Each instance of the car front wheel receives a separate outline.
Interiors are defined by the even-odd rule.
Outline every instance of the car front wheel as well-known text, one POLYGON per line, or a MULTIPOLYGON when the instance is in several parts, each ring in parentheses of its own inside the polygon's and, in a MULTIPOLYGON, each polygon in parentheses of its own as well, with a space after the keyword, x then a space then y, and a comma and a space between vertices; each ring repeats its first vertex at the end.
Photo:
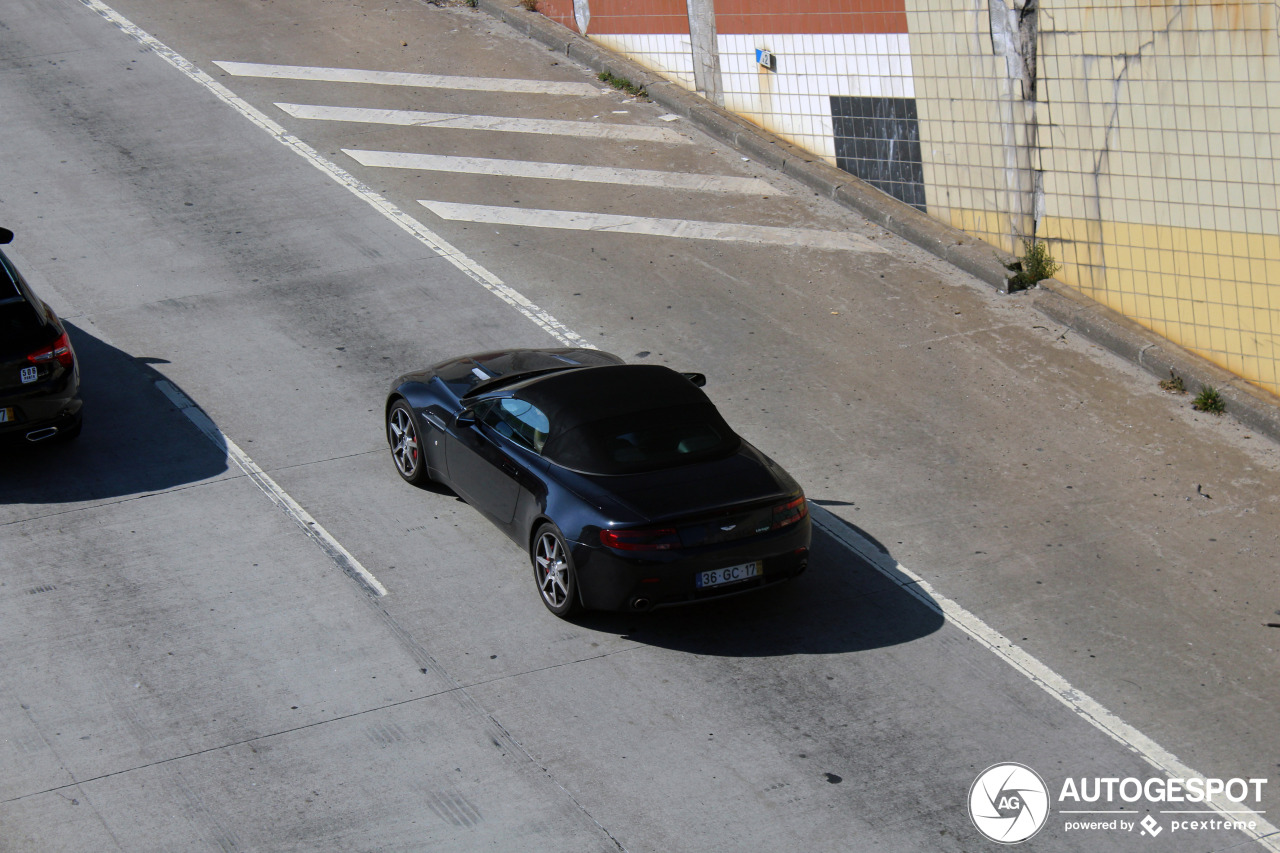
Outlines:
POLYGON ((542 601, 551 612, 560 617, 569 617, 578 607, 578 594, 572 558, 564 540, 551 524, 543 524, 536 533, 532 550, 533 571, 542 601))
POLYGON ((403 400, 397 400, 388 411, 386 424, 388 444, 399 475, 406 481, 414 485, 424 485, 429 479, 425 457, 422 450, 416 420, 409 405, 403 400))

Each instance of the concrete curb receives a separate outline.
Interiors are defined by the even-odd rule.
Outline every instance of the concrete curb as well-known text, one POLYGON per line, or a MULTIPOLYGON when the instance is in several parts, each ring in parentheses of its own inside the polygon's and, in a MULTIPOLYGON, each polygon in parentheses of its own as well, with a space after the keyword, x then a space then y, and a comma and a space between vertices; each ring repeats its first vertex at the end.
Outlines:
MULTIPOLYGON (((1004 293, 1010 274, 1005 265, 1014 260, 980 240, 929 217, 797 147, 554 22, 542 15, 510 4, 510 0, 477 0, 478 8, 528 36, 598 72, 607 71, 645 88, 650 98, 670 112, 689 119, 702 130, 760 163, 769 165, 1004 293)), ((1280 398, 1256 386, 1161 337, 1056 280, 1046 280, 1027 293, 1034 307, 1046 316, 1162 379, 1169 378, 1171 370, 1183 378, 1191 394, 1207 385, 1217 389, 1227 405, 1227 413, 1246 426, 1280 443, 1280 398)))
POLYGON ((1056 280, 1047 280, 1028 292, 1033 306, 1042 314, 1138 366, 1162 380, 1174 374, 1182 378, 1189 394, 1195 395, 1204 386, 1215 388, 1226 403, 1226 411, 1243 425, 1280 442, 1280 399, 1264 390, 1159 336, 1111 309, 1094 301, 1056 280))

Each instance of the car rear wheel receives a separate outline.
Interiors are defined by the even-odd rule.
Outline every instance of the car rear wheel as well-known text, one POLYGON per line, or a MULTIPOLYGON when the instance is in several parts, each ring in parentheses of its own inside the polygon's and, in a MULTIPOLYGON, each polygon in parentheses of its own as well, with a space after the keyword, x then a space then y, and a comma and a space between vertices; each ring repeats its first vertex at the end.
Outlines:
POLYGON ((414 485, 422 485, 429 481, 426 462, 421 446, 416 420, 409 405, 403 400, 397 400, 388 411, 387 420, 387 438, 393 460, 402 479, 414 485))
POLYGON ((545 524, 536 532, 532 553, 533 571, 542 601, 551 612, 560 617, 567 617, 578 608, 578 594, 575 573, 571 556, 564 540, 551 524, 545 524))

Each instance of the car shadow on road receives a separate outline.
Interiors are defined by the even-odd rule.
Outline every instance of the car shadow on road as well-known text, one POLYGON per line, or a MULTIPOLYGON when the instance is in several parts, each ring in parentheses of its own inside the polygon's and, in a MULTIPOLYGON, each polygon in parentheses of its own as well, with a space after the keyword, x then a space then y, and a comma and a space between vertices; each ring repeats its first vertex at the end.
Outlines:
POLYGON ((697 654, 738 657, 844 653, 887 647, 913 641, 939 630, 945 621, 940 608, 901 571, 889 550, 860 528, 811 503, 814 530, 809 569, 795 581, 740 596, 696 605, 661 609, 645 614, 589 613, 575 620, 584 627, 620 635, 640 643, 697 654))
POLYGON ((102 500, 155 492, 215 477, 227 470, 226 449, 210 441, 155 385, 165 378, 149 364, 166 362, 131 356, 70 323, 66 324, 81 367, 81 395, 84 401, 84 428, 79 438, 65 443, 49 441, 0 447, 0 504, 55 504, 102 500))

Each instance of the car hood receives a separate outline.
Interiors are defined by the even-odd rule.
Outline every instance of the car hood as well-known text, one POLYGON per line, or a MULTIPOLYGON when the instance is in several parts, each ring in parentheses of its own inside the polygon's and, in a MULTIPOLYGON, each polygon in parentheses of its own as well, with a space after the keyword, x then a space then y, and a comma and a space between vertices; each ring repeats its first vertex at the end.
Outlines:
POLYGON ((619 357, 602 351, 577 348, 508 350, 468 355, 441 362, 429 368, 402 375, 392 385, 393 389, 407 382, 428 383, 433 379, 439 379, 457 399, 461 399, 473 392, 479 392, 483 385, 509 376, 513 381, 519 376, 560 369, 622 363, 619 357))
POLYGON ((586 476, 602 497, 606 496, 628 512, 647 521, 656 522, 787 496, 800 490, 798 484, 783 469, 754 447, 744 442, 739 450, 728 457, 646 473, 614 476, 586 476))

